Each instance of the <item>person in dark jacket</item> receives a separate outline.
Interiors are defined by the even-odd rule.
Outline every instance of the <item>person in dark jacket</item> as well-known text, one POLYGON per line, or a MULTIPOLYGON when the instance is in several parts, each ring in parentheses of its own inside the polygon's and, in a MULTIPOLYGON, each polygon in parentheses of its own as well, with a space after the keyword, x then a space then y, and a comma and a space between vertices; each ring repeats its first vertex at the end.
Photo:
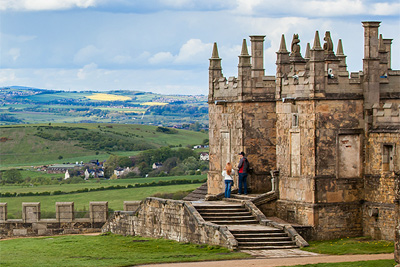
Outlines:
POLYGON ((243 192, 246 196, 247 194, 247 179, 249 167, 249 163, 246 157, 244 152, 240 152, 239 154, 240 156, 240 160, 238 166, 239 181, 238 184, 238 194, 242 194, 243 192))

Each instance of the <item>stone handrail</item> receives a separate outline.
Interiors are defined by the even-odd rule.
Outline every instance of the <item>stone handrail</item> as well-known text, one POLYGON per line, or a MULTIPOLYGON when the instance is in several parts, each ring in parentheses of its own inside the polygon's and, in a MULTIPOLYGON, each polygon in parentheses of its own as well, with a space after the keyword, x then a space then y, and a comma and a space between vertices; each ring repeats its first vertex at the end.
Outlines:
POLYGON ((308 242, 300 235, 298 233, 290 224, 284 224, 272 221, 272 220, 267 219, 267 217, 257 208, 255 204, 250 201, 244 201, 244 206, 255 216, 257 220, 261 225, 270 226, 284 231, 291 237, 293 241, 295 241, 297 246, 302 247, 304 247, 309 246, 308 242))
POLYGON ((238 243, 226 226, 221 226, 210 222, 206 222, 190 202, 175 200, 169 200, 152 197, 149 197, 142 201, 134 214, 116 211, 111 219, 102 227, 102 232, 109 231, 115 233, 129 235, 137 235, 145 237, 164 238, 181 242, 189 242, 199 244, 206 244, 223 246, 233 250, 237 249, 238 243))

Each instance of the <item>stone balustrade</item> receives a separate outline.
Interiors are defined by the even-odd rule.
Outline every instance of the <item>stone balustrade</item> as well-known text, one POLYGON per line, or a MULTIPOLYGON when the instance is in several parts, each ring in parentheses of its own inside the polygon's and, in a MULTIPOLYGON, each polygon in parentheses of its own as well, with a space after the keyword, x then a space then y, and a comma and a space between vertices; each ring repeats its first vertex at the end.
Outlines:
MULTIPOLYGON (((90 202, 88 213, 82 218, 78 218, 77 213, 74 208, 74 202, 56 202, 55 207, 56 213, 54 218, 41 219, 41 213, 40 202, 22 202, 22 219, 8 219, 7 203, 0 203, 0 238, 19 236, 55 235, 56 234, 73 234, 93 232, 100 232, 101 228, 108 219, 108 202, 104 201, 105 202, 90 202)), ((135 202, 127 202, 123 204, 125 208, 131 209, 135 202)))

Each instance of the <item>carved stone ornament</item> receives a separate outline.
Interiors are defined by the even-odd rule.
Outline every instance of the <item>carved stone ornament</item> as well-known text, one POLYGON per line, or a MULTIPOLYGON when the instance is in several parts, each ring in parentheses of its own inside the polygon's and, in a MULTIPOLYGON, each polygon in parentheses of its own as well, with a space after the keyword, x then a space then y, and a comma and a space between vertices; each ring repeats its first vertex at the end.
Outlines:
POLYGON ((293 37, 293 39, 291 45, 291 54, 297 56, 295 55, 300 55, 300 45, 297 43, 301 43, 300 42, 298 34, 294 34, 293 37))
POLYGON ((327 53, 333 53, 333 43, 331 38, 330 33, 328 30, 325 34, 324 40, 325 42, 323 46, 323 48, 326 54, 327 53))

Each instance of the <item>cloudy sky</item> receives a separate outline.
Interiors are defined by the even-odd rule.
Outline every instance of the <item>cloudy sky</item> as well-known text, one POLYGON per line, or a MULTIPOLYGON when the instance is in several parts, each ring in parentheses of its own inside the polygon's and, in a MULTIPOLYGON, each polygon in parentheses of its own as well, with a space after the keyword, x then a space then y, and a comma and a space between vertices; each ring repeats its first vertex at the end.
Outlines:
POLYGON ((342 39, 349 71, 358 71, 362 69, 363 47, 363 29, 361 21, 381 21, 380 33, 386 38, 393 38, 392 51, 392 69, 400 69, 400 0, 287 0, 283 1, 267 0, 0 0, 0 87, 15 85, 62 90, 96 90, 100 91, 120 89, 147 91, 166 94, 208 94, 208 66, 213 42, 217 42, 225 77, 237 76, 238 57, 243 39, 247 39, 249 45, 249 35, 265 35, 265 65, 266 75, 274 75, 276 55, 279 45, 281 34, 285 34, 288 48, 294 33, 299 34, 303 56, 307 42, 312 44, 316 29, 322 38, 326 30, 331 32, 335 52, 338 39, 342 39))

